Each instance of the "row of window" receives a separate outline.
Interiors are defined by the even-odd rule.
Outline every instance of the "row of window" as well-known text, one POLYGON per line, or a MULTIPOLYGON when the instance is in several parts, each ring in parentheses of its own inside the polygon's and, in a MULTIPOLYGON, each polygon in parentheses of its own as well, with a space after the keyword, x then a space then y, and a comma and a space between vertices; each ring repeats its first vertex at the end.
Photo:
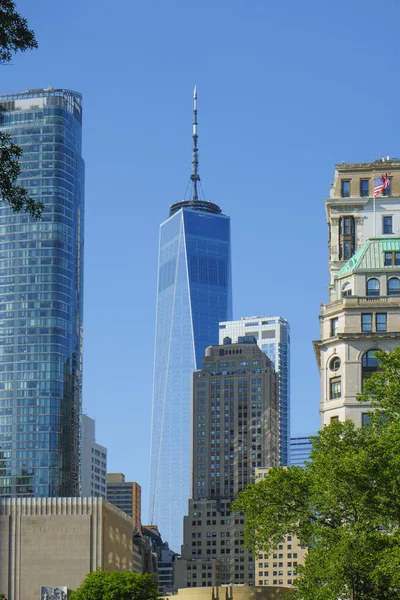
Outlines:
MULTIPOLYGON (((363 178, 359 180, 359 191, 361 197, 366 197, 370 196, 370 178, 363 178)), ((341 179, 341 195, 343 198, 350 197, 350 185, 351 179, 341 179)), ((388 178, 390 179, 390 185, 385 189, 381 192, 385 196, 391 196, 391 184, 392 178, 388 178)))

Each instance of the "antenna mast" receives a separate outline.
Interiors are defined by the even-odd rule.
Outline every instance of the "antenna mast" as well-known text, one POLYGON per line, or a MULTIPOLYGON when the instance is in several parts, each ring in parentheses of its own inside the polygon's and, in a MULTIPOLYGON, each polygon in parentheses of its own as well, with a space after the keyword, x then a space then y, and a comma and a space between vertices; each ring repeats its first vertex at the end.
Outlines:
POLYGON ((198 138, 197 131, 197 90, 195 85, 194 89, 194 93, 193 97, 194 103, 193 111, 194 115, 193 126, 193 134, 192 167, 192 173, 190 177, 192 184, 192 201, 198 201, 198 182, 200 181, 200 177, 198 173, 198 153, 197 142, 198 138))

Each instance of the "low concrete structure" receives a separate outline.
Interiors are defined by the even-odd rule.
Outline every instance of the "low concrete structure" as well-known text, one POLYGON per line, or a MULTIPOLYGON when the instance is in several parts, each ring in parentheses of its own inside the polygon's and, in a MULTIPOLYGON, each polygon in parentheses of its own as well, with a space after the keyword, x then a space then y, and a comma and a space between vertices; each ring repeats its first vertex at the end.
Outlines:
POLYGON ((136 570, 133 561, 132 537, 133 529, 131 518, 102 498, 21 498, 0 499, 0 592, 4 593, 8 600, 40 600, 40 586, 77 588, 88 573, 100 568, 106 571, 136 570))
MULTIPOLYGON (((185 588, 179 589, 177 594, 172 596, 178 600, 279 600, 285 597, 292 588, 286 587, 265 587, 241 585, 226 585, 228 586, 185 588)), ((171 600, 171 596, 167 596, 168 599, 171 600)))

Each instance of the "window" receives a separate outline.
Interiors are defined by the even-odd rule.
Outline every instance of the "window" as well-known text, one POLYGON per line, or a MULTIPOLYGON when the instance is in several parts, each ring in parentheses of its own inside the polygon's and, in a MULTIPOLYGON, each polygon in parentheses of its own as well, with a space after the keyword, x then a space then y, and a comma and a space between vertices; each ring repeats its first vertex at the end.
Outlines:
POLYGON ((330 362, 329 366, 331 371, 336 371, 340 368, 341 364, 340 358, 338 357, 333 357, 330 362))
POLYGON ((338 318, 334 318, 332 319, 331 320, 331 336, 337 336, 338 324, 339 319, 338 318))
POLYGON ((354 253, 355 249, 355 220, 353 216, 344 216, 339 219, 339 260, 349 260, 354 253))
POLYGON ((369 196, 369 179, 361 179, 360 182, 360 196, 362 197, 369 196))
POLYGON ((387 314, 385 313, 376 313, 376 332, 386 332, 387 328, 387 314))
POLYGON ((350 195, 350 180, 342 180, 341 183, 341 196, 344 197, 349 197, 350 195))
POLYGON ((392 216, 383 216, 382 225, 382 230, 383 234, 392 234, 393 232, 393 220, 392 216))
POLYGON ((368 313, 366 314, 362 314, 361 317, 361 326, 362 332, 372 332, 372 313, 368 313))
POLYGON ((382 192, 383 196, 390 196, 391 194, 391 182, 392 178, 390 176, 389 180, 390 180, 389 186, 385 188, 382 192))
POLYGON ((367 296, 379 296, 380 294, 380 287, 379 280, 375 278, 372 278, 367 281, 367 296))
POLYGON ((330 418, 331 423, 335 421, 339 421, 339 417, 338 416, 334 416, 330 418))
POLYGON ((352 255, 351 249, 351 245, 349 242, 345 242, 343 245, 343 259, 346 260, 350 259, 352 255))
POLYGON ((346 282, 342 287, 342 297, 352 296, 352 291, 350 282, 346 282))
POLYGON ((381 370, 379 366, 378 362, 375 356, 376 348, 368 351, 363 355, 362 360, 362 387, 365 382, 372 374, 381 370))
POLYGON ((342 397, 341 396, 341 377, 335 377, 330 379, 330 399, 334 399, 342 397))
POLYGON ((387 295, 390 296, 399 296, 400 294, 400 279, 396 277, 395 277, 388 279, 387 290, 387 295))
POLYGON ((371 414, 369 413, 362 413, 362 425, 366 425, 370 423, 371 419, 371 414))
POLYGON ((387 266, 400 266, 400 252, 385 252, 384 255, 384 265, 387 266))

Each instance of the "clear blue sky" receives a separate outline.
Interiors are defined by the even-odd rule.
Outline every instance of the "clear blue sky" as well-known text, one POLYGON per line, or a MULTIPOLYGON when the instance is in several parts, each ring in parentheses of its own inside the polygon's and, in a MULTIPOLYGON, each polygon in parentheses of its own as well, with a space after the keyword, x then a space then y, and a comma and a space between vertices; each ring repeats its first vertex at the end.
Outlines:
POLYGON ((169 205, 183 197, 190 172, 192 88, 198 86, 200 172, 207 197, 220 205, 232 221, 234 317, 257 314, 282 315, 290 320, 292 335, 292 433, 318 429, 319 377, 311 342, 319 336, 319 304, 327 299, 327 234, 324 205, 337 162, 363 162, 382 155, 399 156, 399 37, 400 3, 396 0, 377 3, 370 0, 302 1, 240 0, 120 0, 71 0, 67 3, 50 0, 16 0, 19 9, 36 32, 40 50, 15 56, 12 66, 1 66, 0 94, 53 85, 84 93, 84 156, 86 163, 86 223, 85 256, 84 407, 96 420, 98 441, 108 447, 109 471, 120 471, 143 485, 143 521, 147 520, 148 478, 158 234, 159 224, 167 217, 169 205))

